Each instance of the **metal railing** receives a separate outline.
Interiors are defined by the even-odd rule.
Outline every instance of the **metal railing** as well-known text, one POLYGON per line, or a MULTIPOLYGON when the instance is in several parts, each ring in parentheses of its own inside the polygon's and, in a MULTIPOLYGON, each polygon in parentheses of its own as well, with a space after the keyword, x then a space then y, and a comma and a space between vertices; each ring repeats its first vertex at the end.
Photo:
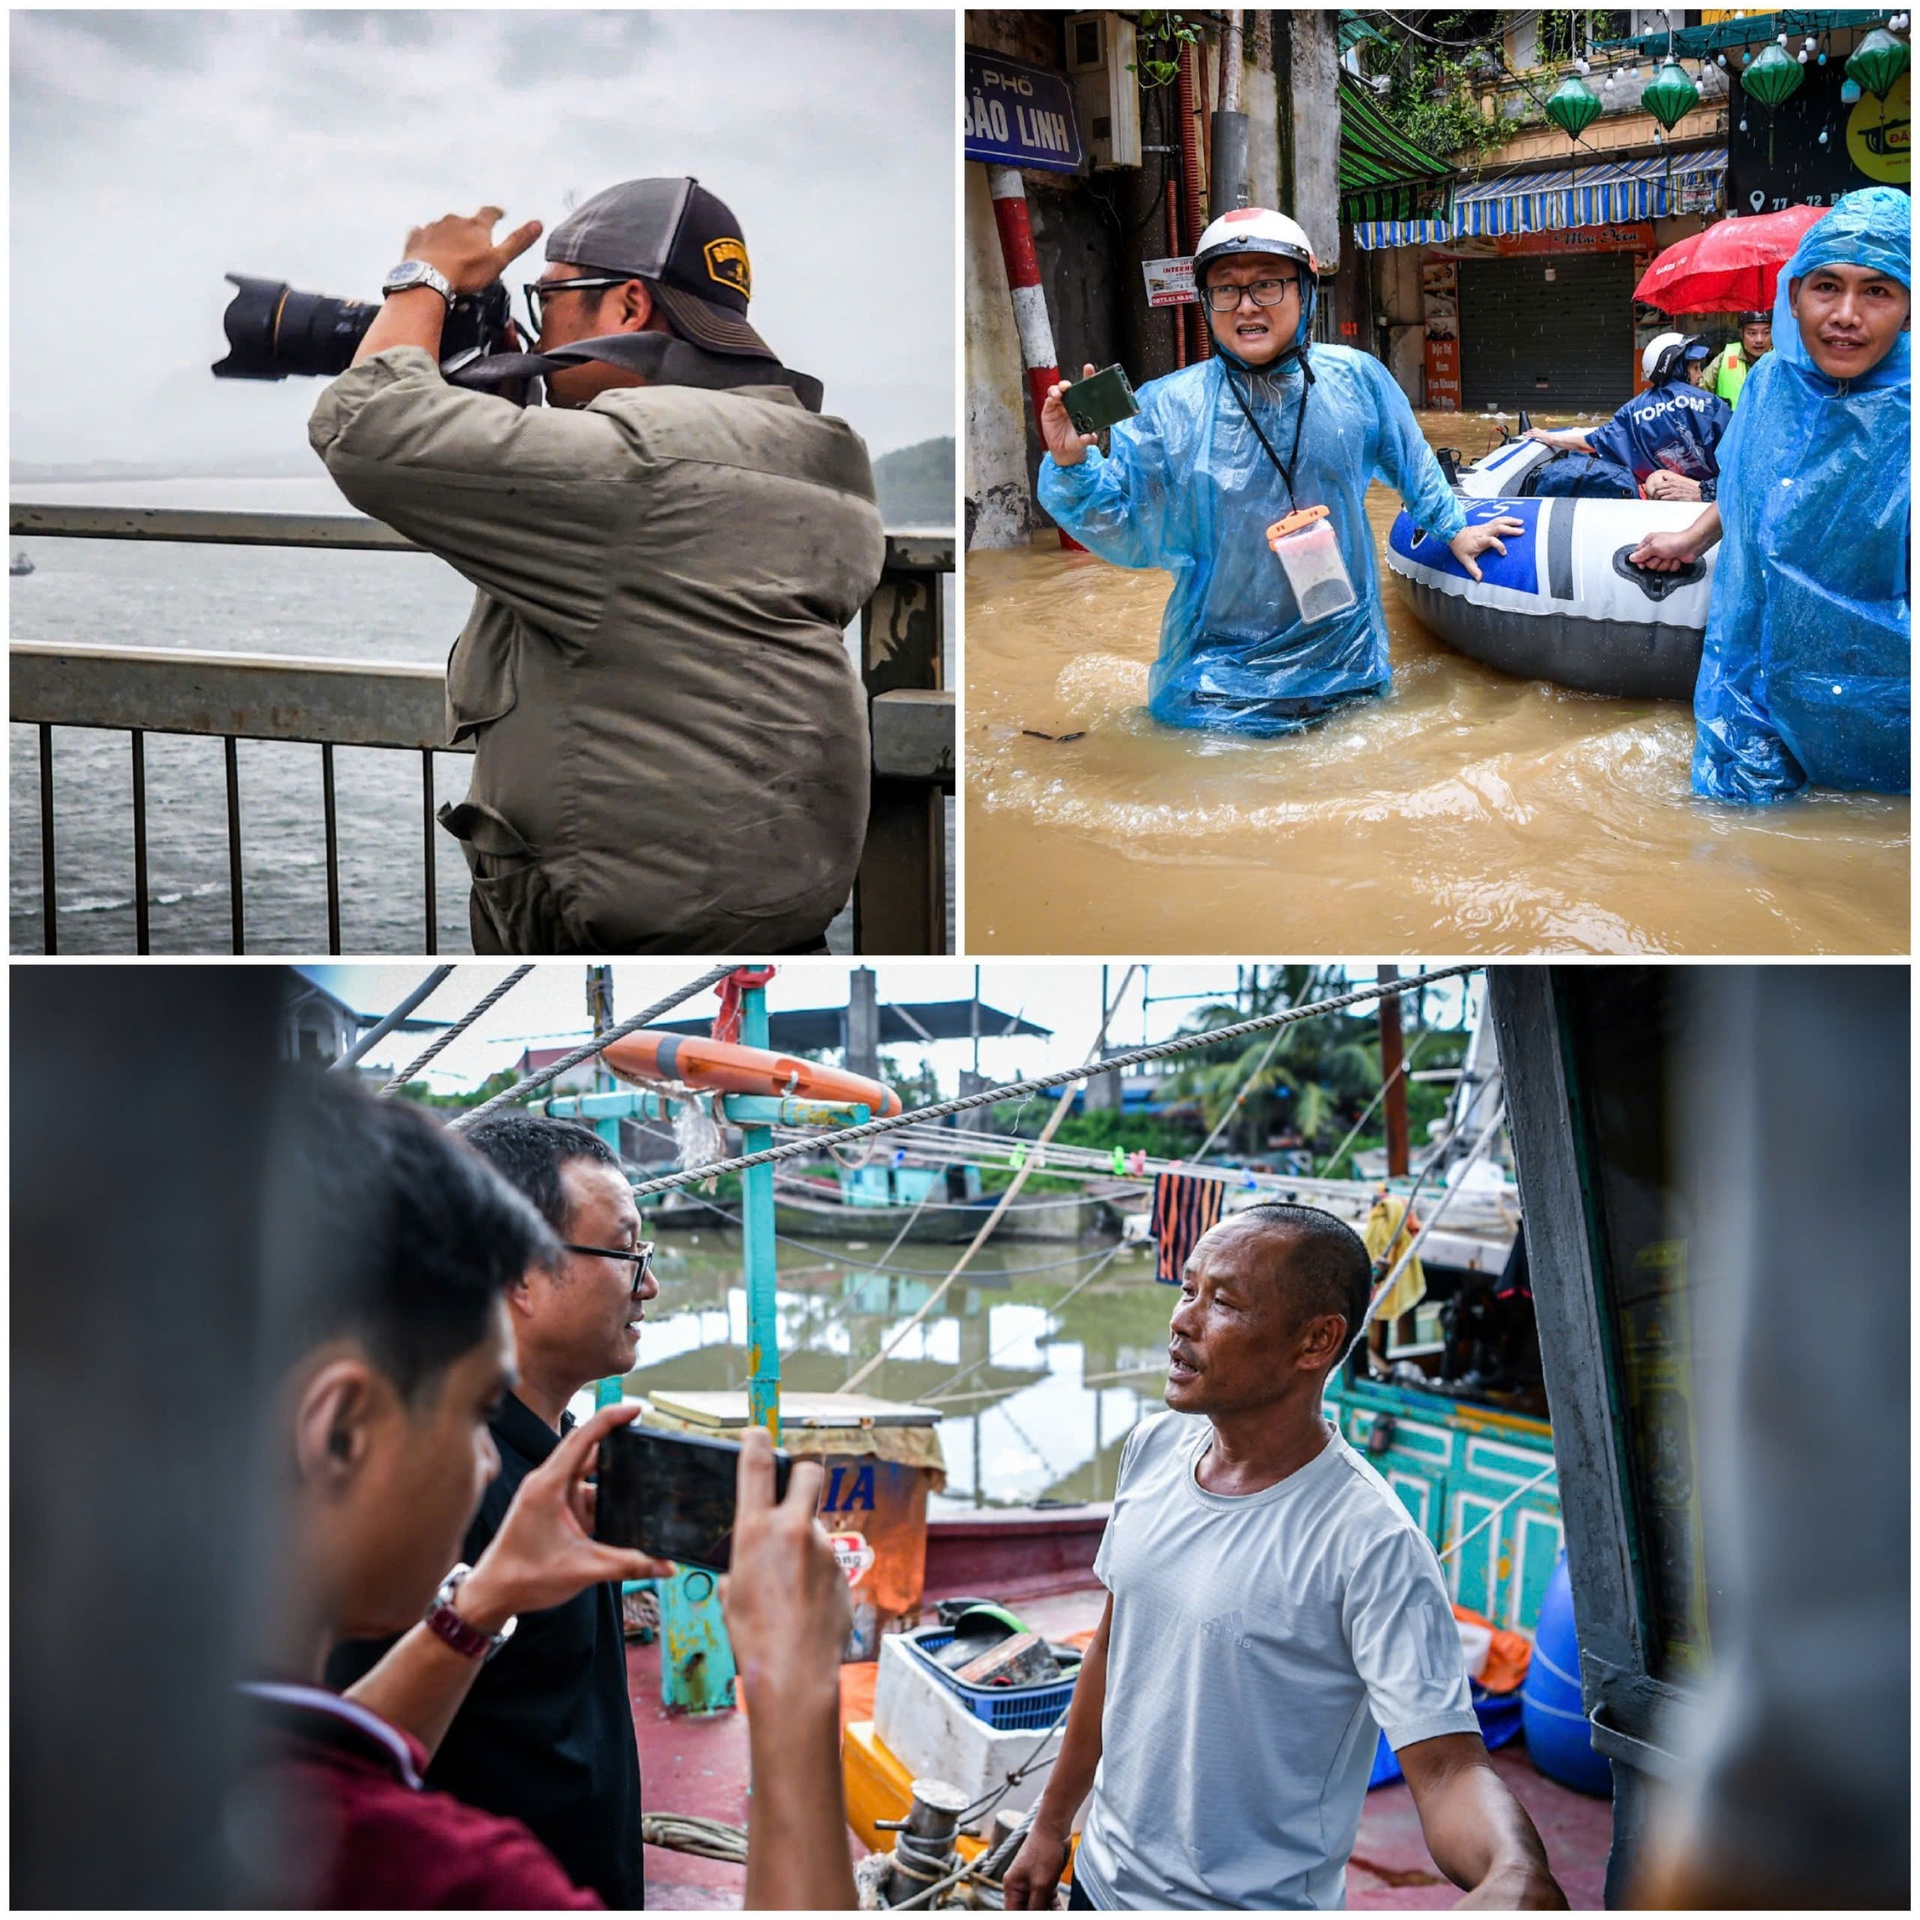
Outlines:
MULTIPOLYGON (((148 734, 218 737, 223 741, 232 952, 246 951, 238 740, 267 740, 320 746, 329 954, 341 952, 340 871, 334 752, 340 746, 383 748, 420 756, 424 860, 423 952, 438 951, 434 753, 472 751, 445 746, 444 670, 433 666, 200 650, 16 643, 10 645, 10 719, 37 727, 44 952, 58 953, 54 726, 127 731, 131 751, 136 952, 150 952, 145 740, 148 734)), ((872 737, 873 790, 868 835, 854 889, 855 946, 865 952, 942 952, 946 945, 944 796, 954 790, 954 698, 942 685, 944 608, 939 575, 953 572, 956 546, 952 534, 889 534, 883 578, 862 614, 861 655, 872 737)), ((412 552, 422 551, 388 527, 356 516, 20 505, 10 508, 13 535, 412 552)))

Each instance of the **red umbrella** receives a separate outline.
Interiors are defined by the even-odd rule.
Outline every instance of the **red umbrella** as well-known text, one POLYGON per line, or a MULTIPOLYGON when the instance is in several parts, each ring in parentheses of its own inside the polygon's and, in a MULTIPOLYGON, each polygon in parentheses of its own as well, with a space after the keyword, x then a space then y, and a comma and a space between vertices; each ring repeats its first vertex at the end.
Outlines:
POLYGON ((1827 208, 1806 204, 1772 214, 1724 219, 1665 250, 1654 260, 1635 290, 1634 299, 1669 313, 1767 311, 1773 306, 1778 275, 1808 230, 1826 216, 1827 208))

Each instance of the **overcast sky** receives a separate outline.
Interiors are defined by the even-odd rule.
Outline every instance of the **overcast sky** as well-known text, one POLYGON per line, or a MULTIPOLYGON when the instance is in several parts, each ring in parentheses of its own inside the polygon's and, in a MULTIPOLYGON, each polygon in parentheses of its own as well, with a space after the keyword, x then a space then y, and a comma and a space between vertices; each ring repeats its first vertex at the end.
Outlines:
MULTIPOLYGON (((11 15, 12 458, 32 462, 274 456, 302 447, 318 382, 214 382, 228 269, 285 280, 302 289, 373 298, 412 226, 489 202, 507 209, 502 233, 530 216, 556 226, 570 204, 622 179, 692 172, 736 211, 752 257, 752 322, 787 363, 825 381, 827 410, 850 419, 876 454, 955 430, 955 15, 951 12, 15 12, 11 15)), ((539 243, 509 273, 510 284, 539 277, 539 243)))
MULTIPOLYGON (((994 1081, 1027 1077, 1085 1061, 1099 1028, 1103 968, 1084 961, 987 961, 980 968, 982 1002, 1051 1029, 1053 1037, 982 1041, 982 1070, 994 1081)), ((439 1057, 429 1075, 443 1091, 466 1087, 511 1064, 524 1048, 584 1039, 588 1032, 582 966, 555 962, 539 968, 439 1057)), ((1107 991, 1118 999, 1109 1043, 1132 1046, 1176 1032, 1202 1003, 1188 995, 1231 997, 1236 977, 1233 962, 1156 962, 1134 973, 1122 994, 1123 964, 1108 968, 1107 991), (1156 1003, 1143 1009, 1143 991, 1156 1003)), ((879 998, 885 1001, 965 1000, 973 989, 974 965, 963 961, 874 962, 879 998)), ((385 1012, 418 983, 424 970, 417 964, 311 966, 303 969, 360 1010, 385 1012)), ((773 1010, 846 1005, 850 964, 843 961, 807 960, 782 964, 767 992, 773 1010)), ((613 962, 616 1018, 629 1018, 701 971, 685 961, 613 962)), ((419 1009, 422 1017, 455 1020, 510 971, 508 966, 468 961, 419 1009)), ((957 1091, 957 1074, 972 1061, 971 1041, 961 1040, 924 1048, 890 1048, 910 1070, 923 1056, 935 1066, 944 1093, 957 1091)), ((417 1055, 431 1036, 400 1034, 375 1047, 369 1060, 396 1069, 417 1055)), ((1460 1017, 1460 984, 1447 980, 1430 991, 1429 1018, 1447 1024, 1460 1017)), ((711 989, 663 1019, 710 1018, 718 1003, 711 989)), ((1372 961, 1345 963, 1356 984, 1376 977, 1372 961)), ((1468 976, 1473 995, 1481 992, 1479 976, 1468 976)))

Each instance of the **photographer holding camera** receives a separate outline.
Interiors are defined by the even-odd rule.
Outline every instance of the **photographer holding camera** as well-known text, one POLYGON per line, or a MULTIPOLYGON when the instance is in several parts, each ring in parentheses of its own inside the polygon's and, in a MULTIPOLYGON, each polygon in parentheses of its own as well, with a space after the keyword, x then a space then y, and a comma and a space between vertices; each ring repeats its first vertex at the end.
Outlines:
POLYGON ((747 321, 751 265, 737 221, 693 178, 627 181, 588 200, 547 238, 547 270, 525 292, 539 338, 531 354, 484 354, 447 379, 438 358, 450 306, 491 287, 542 230, 530 220, 496 243, 497 207, 417 228, 351 363, 315 406, 309 437, 348 500, 454 566, 479 592, 447 666, 448 743, 475 742, 468 798, 440 815, 468 853, 473 947, 480 953, 817 950, 849 891, 864 838, 870 758, 862 692, 841 637, 878 582, 885 549, 866 447, 846 423, 820 414, 820 383, 784 367, 747 321), (524 408, 490 391, 542 377, 548 406, 524 408))

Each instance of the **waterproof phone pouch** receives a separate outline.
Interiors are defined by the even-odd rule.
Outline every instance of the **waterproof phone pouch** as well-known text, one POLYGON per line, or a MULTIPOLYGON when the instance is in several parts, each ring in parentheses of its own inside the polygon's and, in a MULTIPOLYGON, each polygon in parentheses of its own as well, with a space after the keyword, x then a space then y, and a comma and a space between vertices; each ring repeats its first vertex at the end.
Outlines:
POLYGON ((1117 363, 1066 387, 1062 400, 1070 420, 1077 431, 1084 434, 1096 433, 1138 414, 1138 402, 1123 368, 1117 363))
POLYGON ((1311 623, 1350 608, 1358 601, 1325 506, 1313 506, 1293 512, 1267 530, 1268 543, 1280 560, 1295 596, 1303 623, 1311 623))

